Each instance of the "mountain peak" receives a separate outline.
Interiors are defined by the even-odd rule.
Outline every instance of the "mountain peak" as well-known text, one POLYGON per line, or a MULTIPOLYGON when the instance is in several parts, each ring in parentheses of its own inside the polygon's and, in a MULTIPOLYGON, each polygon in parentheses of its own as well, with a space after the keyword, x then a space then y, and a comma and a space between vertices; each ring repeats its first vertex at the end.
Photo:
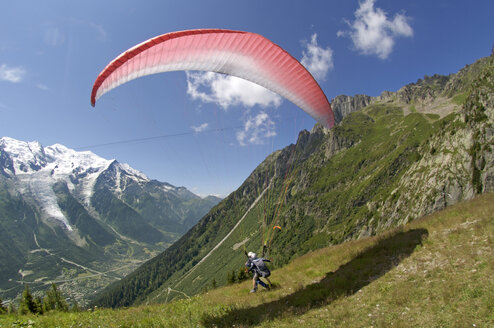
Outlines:
POLYGON ((8 153, 11 160, 12 167, 10 169, 14 171, 10 172, 15 175, 39 170, 46 165, 49 159, 46 155, 42 146, 39 142, 35 141, 27 142, 21 141, 8 137, 2 137, 0 140, 0 149, 4 152, 8 153))

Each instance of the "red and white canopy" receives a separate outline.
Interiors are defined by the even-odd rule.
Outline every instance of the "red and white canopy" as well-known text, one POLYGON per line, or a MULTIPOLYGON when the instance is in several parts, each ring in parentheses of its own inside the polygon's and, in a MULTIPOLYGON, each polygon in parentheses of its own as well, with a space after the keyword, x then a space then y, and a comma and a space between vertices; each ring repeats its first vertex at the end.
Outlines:
POLYGON ((288 99, 325 126, 331 128, 334 124, 334 115, 326 96, 316 81, 303 65, 282 48, 260 35, 248 32, 216 29, 197 29, 168 33, 148 40, 126 51, 109 63, 96 79, 91 94, 91 105, 95 105, 97 99, 110 90, 122 84, 139 77, 167 71, 188 70, 211 71, 239 77, 260 85, 288 99))

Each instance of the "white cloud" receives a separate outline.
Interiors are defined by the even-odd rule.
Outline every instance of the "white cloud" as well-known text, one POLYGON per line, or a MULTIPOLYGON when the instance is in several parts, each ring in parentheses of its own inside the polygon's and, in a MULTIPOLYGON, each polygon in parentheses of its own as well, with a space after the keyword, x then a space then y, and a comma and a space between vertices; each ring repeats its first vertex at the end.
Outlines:
POLYGON ((209 125, 208 123, 204 123, 198 126, 194 126, 190 127, 195 131, 193 132, 199 133, 205 131, 209 125))
POLYGON ((21 82, 26 74, 26 70, 21 66, 15 67, 10 67, 5 64, 1 64, 3 65, 0 65, 0 80, 14 83, 18 83, 21 82))
POLYGON ((311 37, 311 41, 306 43, 306 51, 303 51, 303 56, 301 62, 310 72, 316 79, 321 80, 325 79, 328 71, 334 67, 333 62, 333 51, 329 47, 325 49, 318 46, 317 41, 317 35, 315 32, 311 37))
POLYGON ((266 139, 272 137, 276 136, 275 124, 270 118, 268 114, 262 111, 254 117, 250 117, 245 121, 243 129, 236 134, 237 140, 241 146, 245 146, 249 144, 263 144, 266 139))
POLYGON ((49 87, 47 85, 40 83, 38 85, 37 83, 37 88, 41 90, 45 91, 49 90, 49 87))
POLYGON ((261 86, 237 77, 210 72, 186 72, 187 78, 187 92, 193 99, 197 99, 204 102, 217 104, 225 110, 232 106, 239 105, 250 107, 257 105, 264 107, 272 106, 277 107, 281 104, 282 100, 280 96, 268 90, 261 86))
POLYGON ((365 0, 355 12, 355 22, 347 22, 350 27, 350 31, 338 31, 337 36, 349 36, 352 40, 355 48, 365 55, 376 55, 382 59, 386 59, 392 51, 395 42, 395 38, 401 36, 409 37, 413 36, 413 30, 408 23, 409 18, 402 14, 396 14, 392 20, 388 20, 387 13, 379 8, 374 8, 375 0, 365 0))

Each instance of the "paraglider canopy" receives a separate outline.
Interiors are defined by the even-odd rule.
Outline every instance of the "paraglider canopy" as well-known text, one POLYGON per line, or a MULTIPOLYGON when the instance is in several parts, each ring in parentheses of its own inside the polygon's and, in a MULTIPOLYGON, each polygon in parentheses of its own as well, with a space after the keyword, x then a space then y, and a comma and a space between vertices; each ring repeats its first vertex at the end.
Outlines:
POLYGON ((258 34, 248 32, 216 29, 197 29, 168 33, 148 40, 131 48, 120 55, 108 64, 99 75, 94 83, 91 95, 91 105, 95 106, 96 101, 105 93, 122 84, 139 77, 167 71, 190 70, 211 71, 239 77, 260 85, 288 99, 306 112, 326 127, 331 128, 334 124, 334 115, 328 100, 321 88, 306 68, 287 52, 269 40, 258 34))

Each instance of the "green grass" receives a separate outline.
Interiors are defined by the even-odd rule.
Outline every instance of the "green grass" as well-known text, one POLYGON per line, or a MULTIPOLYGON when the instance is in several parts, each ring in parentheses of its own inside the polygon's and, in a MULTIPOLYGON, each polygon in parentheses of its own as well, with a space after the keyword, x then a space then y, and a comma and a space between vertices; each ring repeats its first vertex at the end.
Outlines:
POLYGON ((256 294, 249 294, 250 281, 213 290, 195 297, 166 304, 143 305, 119 310, 100 309, 78 313, 50 313, 44 316, 0 315, 1 327, 246 327, 448 327, 488 327, 494 325, 494 216, 494 194, 485 194, 471 201, 462 203, 374 237, 350 241, 340 245, 317 250, 298 258, 283 268, 273 271, 272 279, 278 287, 271 291, 261 291, 256 294))
POLYGON ((453 102, 458 105, 463 105, 465 102, 468 96, 468 92, 462 92, 464 93, 460 93, 454 96, 452 99, 453 102))
POLYGON ((433 120, 437 120, 441 117, 437 114, 429 113, 424 114, 430 119, 433 120))

